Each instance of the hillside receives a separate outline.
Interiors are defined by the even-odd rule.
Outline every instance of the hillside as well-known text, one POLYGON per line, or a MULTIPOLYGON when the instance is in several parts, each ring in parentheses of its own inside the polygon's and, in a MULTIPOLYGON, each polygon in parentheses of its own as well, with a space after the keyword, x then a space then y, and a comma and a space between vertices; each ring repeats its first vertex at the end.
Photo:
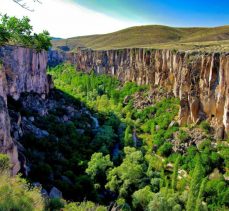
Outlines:
POLYGON ((213 49, 219 51, 227 51, 229 48, 229 25, 219 27, 209 28, 178 28, 166 26, 156 25, 148 25, 142 26, 133 27, 107 34, 99 35, 95 35, 75 37, 67 39, 59 40, 53 40, 52 43, 54 48, 57 48, 61 46, 68 46, 71 51, 79 47, 84 48, 90 48, 98 50, 105 49, 129 48, 138 47, 152 48, 167 49, 181 49, 185 50, 190 49, 212 50, 213 49))

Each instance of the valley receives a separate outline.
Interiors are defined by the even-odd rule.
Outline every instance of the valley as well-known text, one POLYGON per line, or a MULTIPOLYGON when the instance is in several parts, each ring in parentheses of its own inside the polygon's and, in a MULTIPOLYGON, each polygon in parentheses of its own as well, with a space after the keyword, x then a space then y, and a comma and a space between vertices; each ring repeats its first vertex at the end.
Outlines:
POLYGON ((229 79, 228 26, 214 27, 171 27, 158 25, 138 26, 107 34, 86 36, 66 39, 52 39, 47 31, 38 34, 33 32, 28 18, 24 17, 20 19, 3 15, 0 21, 0 191, 0 210, 5 211, 130 211, 203 211, 207 210, 222 211, 229 209, 229 79))
MULTIPOLYGON (((50 190, 53 186, 61 190, 65 199, 79 201, 86 199, 105 206, 110 206, 115 199, 117 201, 112 206, 119 210, 145 210, 157 206, 164 206, 166 210, 175 209, 181 210, 188 206, 190 210, 197 206, 205 206, 197 204, 196 198, 187 205, 187 199, 197 190, 187 191, 197 178, 206 184, 206 188, 203 196, 208 203, 208 207, 214 209, 220 205, 214 205, 220 198, 214 198, 211 190, 217 190, 218 186, 214 186, 217 182, 226 188, 221 190, 221 206, 227 206, 227 190, 226 186, 227 170, 227 155, 228 147, 226 141, 219 141, 214 138, 214 129, 205 121, 198 125, 180 127, 177 123, 179 100, 162 92, 158 96, 154 95, 149 86, 139 86, 132 82, 122 83, 110 76, 88 73, 76 72, 73 66, 66 64, 49 69, 48 73, 52 75, 56 90, 53 90, 48 99, 49 103, 37 96, 29 95, 21 98, 22 108, 19 112, 29 121, 33 115, 33 124, 42 130, 47 130, 47 136, 37 138, 32 130, 28 130, 22 137, 21 142, 25 149, 25 155, 27 159, 27 165, 31 167, 28 176, 32 182, 40 181, 44 189, 50 190), (37 108, 46 109, 45 115, 41 118, 37 108), (41 102, 48 107, 34 106, 32 102, 41 102), (139 104, 150 98, 151 102, 140 105, 139 104), (139 103, 137 95, 143 97, 139 103), (195 178, 189 174, 198 174, 195 178), (96 124, 94 118, 99 121, 96 124), (207 175, 209 180, 204 179, 207 175)), ((200 183, 196 187, 200 191, 200 183)))

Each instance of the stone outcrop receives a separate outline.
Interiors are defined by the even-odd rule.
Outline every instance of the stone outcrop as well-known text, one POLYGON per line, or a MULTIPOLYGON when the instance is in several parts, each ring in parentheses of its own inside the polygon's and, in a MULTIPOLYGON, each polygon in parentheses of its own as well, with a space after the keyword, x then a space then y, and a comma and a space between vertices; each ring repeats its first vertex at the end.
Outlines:
MULTIPOLYGON (((223 131, 229 134, 229 53, 218 53, 188 52, 183 52, 168 50, 127 49, 121 50, 96 51, 88 50, 79 50, 76 53, 51 51, 49 54, 49 65, 54 66, 65 61, 75 65, 76 69, 88 72, 93 70, 98 73, 104 73, 112 75, 123 81, 133 81, 139 84, 149 84, 152 88, 157 87, 162 87, 166 91, 173 92, 173 95, 180 98, 180 105, 179 120, 180 124, 192 123, 196 123, 203 119, 208 119, 217 131, 223 131)), ((218 132, 221 136, 225 136, 226 134, 218 132)))
POLYGON ((26 48, 11 46, 1 46, 0 49, 0 153, 4 153, 8 154, 11 160, 12 166, 12 174, 16 174, 20 170, 20 166, 18 158, 17 142, 12 139, 10 132, 11 126, 9 114, 7 106, 7 97, 11 97, 16 100, 19 98, 22 93, 28 92, 32 92, 45 95, 48 94, 51 82, 50 83, 51 79, 46 75, 47 57, 47 53, 43 51, 40 53, 38 53, 34 50, 26 48))
POLYGON ((12 174, 16 174, 19 170, 20 169, 20 165, 18 159, 18 153, 17 148, 13 141, 11 137, 10 130, 11 126, 10 124, 10 120, 7 107, 6 86, 6 77, 4 73, 3 67, 1 65, 0 70, 0 153, 8 154, 11 160, 12 168, 12 174))
POLYGON ((19 98, 21 93, 26 92, 45 93, 46 95, 49 91, 50 83, 50 78, 46 75, 47 59, 47 52, 43 51, 39 53, 32 49, 19 47, 9 46, 0 47, 0 59, 3 64, 5 73, 7 80, 7 88, 6 86, 7 95, 12 96, 15 100, 19 98))

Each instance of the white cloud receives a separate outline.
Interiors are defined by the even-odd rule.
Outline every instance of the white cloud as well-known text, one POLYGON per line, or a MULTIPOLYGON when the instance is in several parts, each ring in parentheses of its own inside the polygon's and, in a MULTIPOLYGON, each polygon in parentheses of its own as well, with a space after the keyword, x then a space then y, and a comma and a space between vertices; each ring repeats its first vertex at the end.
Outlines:
POLYGON ((112 32, 124 28, 131 26, 136 25, 136 23, 119 20, 113 18, 108 16, 80 6, 70 0, 41 0, 43 4, 35 4, 28 0, 23 1, 29 3, 30 8, 34 8, 35 12, 30 12, 22 8, 11 0, 0 0, 0 13, 18 17, 27 16, 31 19, 31 23, 33 26, 35 32, 40 32, 45 29, 49 31, 52 36, 65 38, 70 37, 83 35, 98 34, 112 32))

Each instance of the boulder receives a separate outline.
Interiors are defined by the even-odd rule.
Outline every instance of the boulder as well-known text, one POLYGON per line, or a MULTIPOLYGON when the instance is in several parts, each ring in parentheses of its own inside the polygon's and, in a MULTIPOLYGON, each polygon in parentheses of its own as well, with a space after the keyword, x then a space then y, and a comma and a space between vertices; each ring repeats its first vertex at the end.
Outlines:
POLYGON ((50 189, 49 197, 52 198, 62 198, 62 192, 58 189, 56 187, 52 187, 51 191, 50 189))

